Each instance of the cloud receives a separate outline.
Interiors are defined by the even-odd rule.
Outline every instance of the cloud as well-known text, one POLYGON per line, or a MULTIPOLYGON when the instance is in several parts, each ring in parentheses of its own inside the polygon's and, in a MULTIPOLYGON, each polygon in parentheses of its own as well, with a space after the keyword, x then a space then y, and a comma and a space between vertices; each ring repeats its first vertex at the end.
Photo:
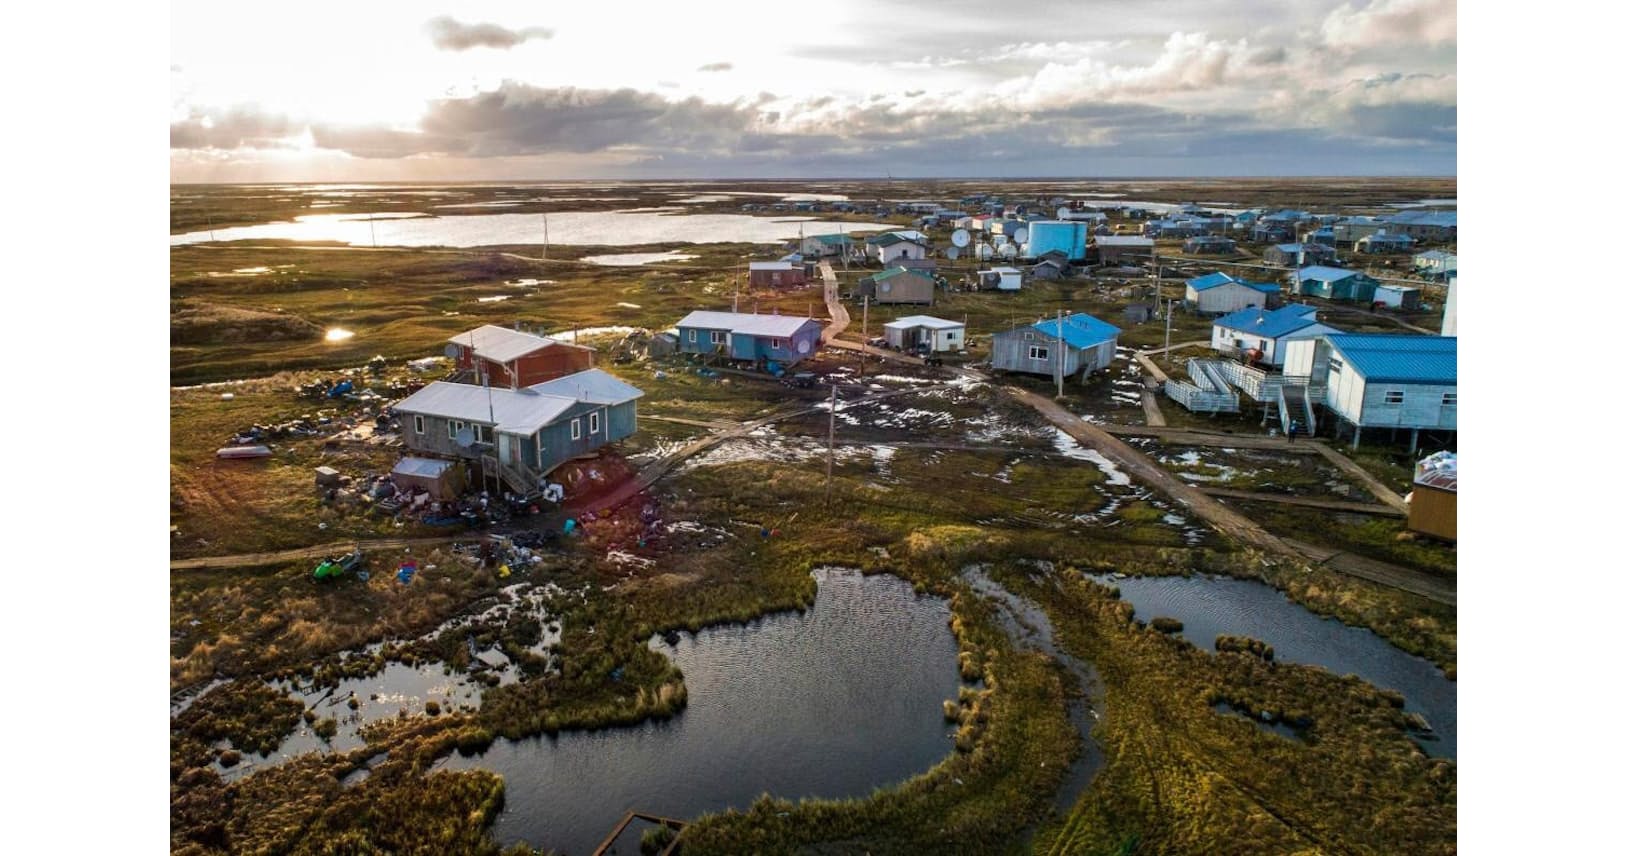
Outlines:
POLYGON ((531 39, 550 39, 554 34, 552 30, 544 27, 531 27, 519 29, 509 29, 493 23, 464 24, 449 16, 440 16, 428 21, 425 26, 435 47, 442 50, 463 51, 478 47, 509 49, 531 39))
POLYGON ((714 62, 699 66, 697 71, 702 72, 719 72, 728 71, 733 69, 733 64, 729 62, 714 62))
POLYGON ((1355 50, 1404 44, 1454 44, 1456 40, 1456 0, 1373 0, 1358 10, 1348 2, 1329 13, 1322 26, 1322 37, 1327 46, 1355 50))
POLYGON ((207 149, 228 150, 244 148, 279 148, 288 146, 290 139, 303 133, 305 126, 282 115, 265 114, 252 107, 235 107, 222 112, 204 113, 190 111, 186 118, 170 123, 170 148, 175 149, 207 149))

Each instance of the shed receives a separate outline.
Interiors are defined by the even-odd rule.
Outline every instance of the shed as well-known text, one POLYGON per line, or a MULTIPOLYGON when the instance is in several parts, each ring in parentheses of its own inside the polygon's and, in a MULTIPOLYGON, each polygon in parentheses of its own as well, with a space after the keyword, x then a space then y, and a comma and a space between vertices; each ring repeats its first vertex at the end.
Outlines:
POLYGON ((1413 489, 1409 498, 1408 529, 1453 542, 1457 540, 1457 461, 1455 452, 1442 451, 1424 458, 1417 463, 1414 469, 1413 489))
POLYGON ((452 500, 461 494, 465 483, 463 467, 457 461, 408 456, 401 459, 391 472, 391 479, 401 491, 423 490, 429 493, 432 498, 438 501, 452 500))
POLYGON ((484 325, 448 338, 448 355, 453 357, 466 380, 475 384, 518 389, 591 368, 593 364, 593 349, 528 332, 491 325, 484 325))
POLYGON ((1415 310, 1421 308, 1421 291, 1418 287, 1386 284, 1381 284, 1374 290, 1374 302, 1390 307, 1411 310, 1415 310))
POLYGON ((923 345, 931 352, 960 351, 965 350, 965 324, 923 315, 914 315, 897 319, 884 325, 886 341, 890 346, 905 350, 911 350, 923 345))
POLYGON ((1001 266, 978 272, 980 288, 1008 291, 1020 290, 1022 286, 1023 274, 1019 269, 1013 267, 1001 266))

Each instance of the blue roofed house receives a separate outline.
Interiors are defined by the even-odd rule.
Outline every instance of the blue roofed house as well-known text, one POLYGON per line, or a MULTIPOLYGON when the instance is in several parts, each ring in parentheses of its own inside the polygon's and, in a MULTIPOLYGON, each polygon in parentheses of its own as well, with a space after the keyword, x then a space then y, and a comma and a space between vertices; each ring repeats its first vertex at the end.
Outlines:
POLYGON ((1315 307, 1303 304, 1292 304, 1272 310, 1249 308, 1230 313, 1215 320, 1211 334, 1211 348, 1220 352, 1240 356, 1248 356, 1250 352, 1257 352, 1252 363, 1279 367, 1285 357, 1284 346, 1290 340, 1308 338, 1341 331, 1317 321, 1315 307))
POLYGON ((1426 277, 1434 279, 1442 279, 1447 275, 1455 273, 1457 266, 1457 256, 1453 253, 1442 250, 1430 250, 1413 256, 1413 264, 1416 271, 1426 277))
POLYGON ((1279 301, 1280 287, 1273 283, 1260 283, 1241 280, 1219 271, 1187 280, 1185 299, 1187 307, 1200 313, 1222 314, 1250 307, 1269 307, 1279 301))
POLYGON ((644 393, 601 369, 591 369, 518 389, 435 381, 393 406, 402 421, 402 441, 412 452, 479 462, 485 477, 496 476, 515 492, 530 493, 540 488, 545 477, 559 465, 637 432, 636 400, 644 393))
POLYGON ((1370 276, 1352 270, 1322 266, 1312 266, 1293 271, 1288 275, 1293 294, 1318 297, 1331 300, 1342 300, 1367 303, 1372 301, 1379 283, 1370 276))
POLYGON ((1455 240, 1457 230, 1457 211, 1409 210, 1382 218, 1385 232, 1404 234, 1419 240, 1440 241, 1455 240))
POLYGON ((995 369, 1054 377, 1086 377, 1092 372, 1105 369, 1112 361, 1116 352, 1119 328, 1083 313, 1076 313, 1060 319, 1048 319, 994 334, 991 355, 991 364, 995 369))
POLYGON ((770 361, 789 367, 813 355, 818 347, 821 328, 820 322, 809 317, 713 311, 696 311, 690 313, 677 323, 680 352, 695 354, 719 354, 729 359, 764 364, 770 361))
POLYGON ((1457 350, 1455 337, 1409 334, 1339 333, 1287 342, 1283 374, 1303 378, 1310 390, 1325 390, 1311 396, 1336 417, 1339 432, 1350 426, 1357 448, 1363 429, 1382 428, 1411 431, 1411 449, 1415 450, 1419 431, 1455 431, 1457 415, 1457 350))
POLYGON ((1410 236, 1403 233, 1382 230, 1358 240, 1355 245, 1355 252, 1365 254, 1378 254, 1411 253, 1416 241, 1410 236))

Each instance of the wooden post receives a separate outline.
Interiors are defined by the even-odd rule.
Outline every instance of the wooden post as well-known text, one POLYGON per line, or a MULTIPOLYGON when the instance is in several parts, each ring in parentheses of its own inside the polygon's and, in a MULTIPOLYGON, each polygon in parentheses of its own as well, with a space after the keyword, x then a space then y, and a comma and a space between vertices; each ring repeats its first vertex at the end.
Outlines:
POLYGON ((835 432, 837 397, 838 386, 832 382, 830 405, 830 413, 827 443, 827 473, 825 497, 826 505, 829 501, 833 476, 833 445, 835 432))

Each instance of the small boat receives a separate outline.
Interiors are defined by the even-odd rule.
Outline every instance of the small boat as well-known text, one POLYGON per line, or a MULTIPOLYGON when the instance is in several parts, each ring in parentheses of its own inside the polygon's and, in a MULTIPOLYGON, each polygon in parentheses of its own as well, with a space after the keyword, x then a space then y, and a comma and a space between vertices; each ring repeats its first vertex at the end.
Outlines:
POLYGON ((227 460, 269 458, 272 454, 271 449, 264 445, 229 446, 217 450, 217 458, 227 460))

